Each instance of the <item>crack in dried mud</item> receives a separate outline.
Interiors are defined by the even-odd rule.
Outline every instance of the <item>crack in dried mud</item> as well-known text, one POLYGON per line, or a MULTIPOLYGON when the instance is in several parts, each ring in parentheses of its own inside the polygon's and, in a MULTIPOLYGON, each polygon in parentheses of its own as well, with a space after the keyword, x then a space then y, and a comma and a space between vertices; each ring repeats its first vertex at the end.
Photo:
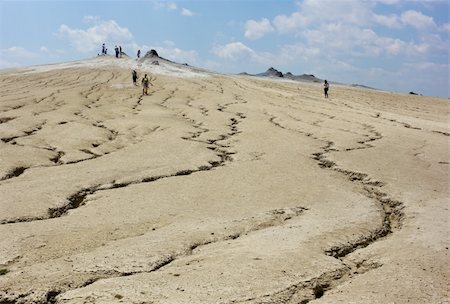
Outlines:
MULTIPOLYGON (((51 304, 58 303, 57 298, 58 295, 65 292, 86 287, 102 279, 107 279, 125 277, 145 273, 150 273, 158 271, 180 258, 193 255, 195 250, 203 246, 210 245, 216 243, 235 240, 248 234, 280 225, 292 219, 301 215, 308 209, 300 206, 295 207, 269 210, 260 219, 250 220, 255 222, 249 227, 243 227, 238 231, 220 236, 210 234, 201 241, 197 241, 187 244, 185 248, 169 255, 161 256, 161 258, 152 265, 151 269, 123 272, 114 270, 106 271, 87 272, 83 274, 88 277, 79 283, 74 282, 61 284, 56 287, 46 290, 42 299, 37 299, 33 300, 33 304, 51 304)), ((0 295, 0 303, 9 303, 6 301, 13 301, 10 303, 17 303, 17 300, 26 299, 31 293, 16 294, 10 295, 6 293, 0 295)), ((241 221, 248 221, 248 218, 241 221)))
MULTIPOLYGON (((373 148, 373 142, 382 139, 383 135, 376 130, 374 126, 353 122, 363 126, 368 135, 363 135, 347 130, 339 130, 368 137, 357 142, 361 147, 351 147, 340 150, 336 150, 334 141, 321 139, 312 132, 290 128, 284 125, 282 120, 266 111, 269 122, 279 128, 299 133, 305 136, 326 143, 318 152, 312 154, 311 157, 321 169, 331 170, 340 174, 360 187, 362 193, 373 201, 379 208, 382 217, 382 221, 380 226, 366 234, 343 244, 338 244, 324 250, 324 254, 340 260, 343 266, 333 271, 327 272, 317 277, 288 286, 284 289, 262 295, 255 298, 239 299, 234 300, 228 303, 300 303, 305 304, 322 297, 329 291, 353 277, 381 267, 381 264, 370 261, 364 261, 350 262, 345 259, 349 254, 359 249, 364 248, 384 238, 401 228, 404 216, 403 211, 403 203, 393 199, 386 193, 380 190, 385 185, 383 181, 373 180, 368 174, 342 168, 336 163, 327 157, 332 152, 346 153, 354 150, 360 150, 373 148)), ((127 183, 117 183, 113 182, 109 185, 95 185, 81 190, 68 197, 62 206, 48 209, 48 217, 38 218, 22 218, 0 223, 5 224, 48 219, 64 216, 70 211, 86 204, 89 196, 97 192, 125 187, 138 184, 154 182, 166 178, 185 176, 204 171, 208 171, 233 161, 232 155, 237 152, 232 151, 230 145, 223 142, 240 133, 238 126, 246 116, 242 113, 233 113, 228 111, 228 107, 234 104, 245 103, 238 95, 234 95, 235 102, 217 104, 215 111, 234 115, 228 119, 227 132, 212 139, 202 140, 202 135, 211 131, 202 122, 189 118, 187 114, 177 115, 191 123, 195 130, 182 139, 207 144, 206 148, 215 152, 220 160, 209 162, 209 165, 193 169, 184 169, 172 174, 151 176, 127 183)), ((195 249, 212 243, 235 239, 241 237, 243 233, 227 235, 221 239, 208 239, 192 244, 182 253, 165 256, 156 263, 151 270, 128 272, 110 271, 90 273, 85 273, 92 276, 80 284, 73 286, 61 286, 46 292, 44 303, 57 303, 57 296, 63 292, 88 286, 101 279, 129 276, 134 274, 155 272, 169 265, 178 258, 194 254, 195 249)), ((193 98, 187 97, 186 106, 198 111, 205 120, 212 110, 202 105, 196 107, 192 104, 193 98)), ((91 103, 83 106, 90 108, 103 97, 101 95, 95 100, 91 99, 92 95, 98 92, 99 88, 94 85, 82 96, 91 103)), ((391 121, 410 129, 423 130, 409 124, 381 117, 381 113, 376 113, 372 118, 378 118, 391 121)), ((10 172, 5 179, 19 176, 28 168, 22 167, 17 167, 10 172)), ((175 94, 178 89, 174 89, 158 104, 171 110, 166 104, 175 94)), ((60 165, 65 152, 59 151, 52 160, 56 165, 60 165)), ((14 303, 27 295, 18 295, 15 301, 0 297, 0 304, 14 303)), ((118 133, 99 124, 92 125, 112 132, 112 140, 117 137, 118 133)), ((136 114, 138 106, 142 105, 143 95, 137 101, 132 107, 136 114)), ((323 120, 317 120, 309 125, 322 128, 323 120)), ((95 158, 100 156, 87 149, 82 149, 85 153, 90 154, 95 158)), ((430 131, 445 136, 450 136, 444 131, 430 131)), ((333 120, 336 116, 316 112, 333 120)), ((0 139, 8 143, 19 137, 0 139)), ((208 87, 199 85, 199 91, 205 91, 208 87)), ((224 94, 224 87, 218 87, 218 93, 224 94)), ((0 123, 4 123, 12 119, 5 117, 0 123)), ((248 90, 235 81, 235 85, 245 90, 248 90)), ((88 120, 80 111, 77 115, 88 120)), ((350 105, 344 102, 345 107, 355 109, 350 105)), ((52 96, 47 96, 38 102, 42 101, 52 96)), ((290 119, 296 119, 289 115, 290 119)), ((314 112, 301 109, 307 112, 314 112)), ((439 162, 443 164, 448 162, 439 162)))
POLYGON ((12 178, 17 177, 24 173, 24 171, 28 169, 27 167, 17 167, 13 169, 0 179, 0 181, 3 181, 12 178))
MULTIPOLYGON (((71 210, 84 205, 88 196, 100 191, 115 189, 137 184, 153 182, 161 179, 175 177, 184 176, 199 172, 206 171, 225 165, 225 163, 233 160, 231 156, 236 152, 229 151, 229 147, 223 146, 219 142, 227 140, 241 132, 238 129, 238 124, 247 117, 242 113, 232 113, 235 117, 230 118, 227 127, 230 131, 224 134, 218 136, 218 138, 205 141, 200 141, 196 139, 200 135, 209 131, 207 128, 203 128, 201 123, 186 117, 186 115, 180 115, 185 119, 189 120, 199 131, 191 134, 189 137, 183 137, 184 140, 196 141, 208 144, 207 148, 213 150, 220 159, 219 161, 210 161, 210 166, 202 166, 196 169, 187 169, 178 171, 174 174, 153 176, 144 178, 138 181, 118 184, 114 183, 110 186, 98 185, 81 190, 75 193, 66 199, 66 202, 59 207, 50 208, 46 217, 25 218, 13 219, 1 222, 0 224, 11 224, 21 222, 28 222, 40 220, 44 220, 64 216, 71 210)), ((124 273, 105 273, 101 274, 97 273, 94 277, 83 283, 79 286, 75 286, 65 289, 65 291, 71 290, 87 286, 102 278, 119 277, 133 275, 141 272, 128 272, 124 273)), ((222 239, 208 240, 191 245, 187 253, 182 256, 192 254, 195 248, 223 240, 233 240, 240 237, 241 233, 236 233, 228 236, 222 239)), ((174 261, 179 256, 168 256, 155 266, 152 270, 143 272, 150 272, 158 270, 174 261)), ((56 296, 62 292, 61 286, 58 290, 52 290, 47 292, 47 303, 56 303, 56 296)), ((235 102, 231 102, 219 106, 222 113, 231 105, 247 102, 235 95, 235 102)), ((64 154, 60 151, 53 161, 58 165, 60 159, 64 154)), ((161 105, 168 108, 165 104, 169 99, 173 97, 176 90, 174 90, 168 98, 164 99, 161 105)), ((271 225, 264 224, 257 226, 256 230, 266 228, 271 225)), ((299 208, 295 213, 296 217, 301 214, 305 208, 299 208)), ((202 114, 206 116, 208 112, 205 108, 199 108, 202 114)), ((285 212, 279 212, 277 216, 281 216, 285 212)), ((293 216, 288 216, 285 220, 289 219, 293 216)), ((244 231, 243 233, 247 233, 251 231, 244 231)), ((87 98, 88 93, 83 97, 87 98)), ((142 98, 138 102, 139 105, 142 98)), ((96 125, 102 127, 102 125, 96 125)))
MULTIPOLYGON (((344 244, 338 244, 324 251, 326 255, 339 259, 345 265, 343 268, 332 273, 326 273, 315 279, 294 285, 276 294, 269 295, 265 296, 278 303, 308 303, 313 300, 322 297, 326 291, 335 287, 347 280, 352 272, 355 275, 362 273, 354 270, 355 268, 359 269, 362 265, 349 265, 343 261, 345 257, 356 250, 364 248, 385 237, 397 230, 401 228, 402 222, 404 215, 402 210, 404 205, 402 202, 391 199, 388 194, 379 190, 385 183, 370 178, 367 174, 344 169, 340 168, 336 163, 328 159, 326 155, 333 151, 339 151, 333 148, 334 144, 332 141, 327 141, 326 145, 322 147, 320 152, 313 153, 311 158, 317 161, 320 168, 331 170, 342 174, 347 177, 350 181, 360 183, 366 197, 373 199, 379 207, 383 218, 381 226, 367 234, 344 244)), ((368 143, 383 138, 381 133, 377 132, 373 126, 363 124, 364 128, 373 134, 366 140, 357 142, 365 146, 359 149, 366 149, 374 147, 368 143)), ((288 128, 277 121, 277 117, 267 112, 263 113, 269 117, 269 122, 282 129, 297 132, 317 140, 324 140, 314 136, 314 134, 295 129, 288 128)), ((363 273, 382 266, 376 263, 372 263, 373 267, 366 267, 363 273)), ((261 297, 261 301, 252 299, 252 303, 265 303, 261 297)), ((234 303, 245 303, 246 301, 231 302, 234 303)), ((347 152, 354 149, 346 149, 347 152)))
MULTIPOLYGON (((25 222, 31 222, 56 218, 67 214, 70 210, 78 208, 84 205, 87 196, 95 193, 95 192, 121 188, 137 184, 153 182, 165 178, 184 176, 199 172, 212 170, 217 167, 223 166, 227 162, 232 161, 232 156, 235 152, 228 151, 217 142, 226 140, 239 133, 237 126, 241 121, 236 118, 230 118, 230 123, 227 125, 231 132, 221 135, 216 139, 203 142, 212 145, 206 148, 213 150, 220 159, 219 161, 210 161, 210 166, 202 166, 195 169, 187 169, 181 170, 173 174, 152 176, 139 180, 126 183, 117 184, 113 182, 111 186, 98 185, 83 189, 71 195, 60 206, 49 208, 47 216, 31 217, 24 217, 2 220, 0 224, 11 224, 25 222)), ((189 119, 193 124, 194 127, 200 130, 200 133, 208 132, 209 130, 201 127, 201 124, 197 123, 193 120, 189 119)), ((60 151, 56 157, 51 160, 56 164, 61 164, 60 160, 64 153, 60 151)), ((184 137, 185 140, 193 140, 200 135, 195 133, 189 137, 184 137)), ((245 115, 242 113, 235 113, 237 118, 244 119, 245 115)), ((97 124, 98 127, 103 127, 114 134, 115 131, 108 129, 102 125, 97 124)), ((229 103, 223 108, 227 108, 227 106, 235 103, 229 103)), ((101 155, 94 157, 95 158, 101 155)))

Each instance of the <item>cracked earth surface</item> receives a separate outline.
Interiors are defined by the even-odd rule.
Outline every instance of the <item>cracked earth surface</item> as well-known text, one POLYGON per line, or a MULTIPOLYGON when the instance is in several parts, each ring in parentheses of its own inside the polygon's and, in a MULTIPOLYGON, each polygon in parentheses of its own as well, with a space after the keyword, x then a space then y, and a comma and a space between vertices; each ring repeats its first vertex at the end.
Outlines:
POLYGON ((447 303, 449 286, 449 155, 448 100, 334 86, 328 99, 322 99, 320 85, 294 82, 209 74, 204 77, 184 78, 153 74, 150 95, 141 97, 139 88, 132 86, 129 71, 112 66, 99 68, 70 68, 31 73, 20 71, 0 73, 0 281, 0 303, 365 303, 447 303))

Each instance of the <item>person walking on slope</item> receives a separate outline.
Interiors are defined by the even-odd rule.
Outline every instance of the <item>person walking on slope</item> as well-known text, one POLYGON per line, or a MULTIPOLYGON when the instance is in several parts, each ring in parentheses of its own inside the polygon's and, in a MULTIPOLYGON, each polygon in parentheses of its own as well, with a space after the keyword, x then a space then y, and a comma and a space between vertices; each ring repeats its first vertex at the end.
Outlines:
POLYGON ((141 52, 140 49, 137 51, 137 57, 139 60, 141 52))
POLYGON ((122 48, 123 47, 119 46, 119 57, 122 58, 122 48))
POLYGON ((146 73, 143 79, 142 79, 143 95, 148 95, 149 79, 148 80, 147 75, 146 73))
POLYGON ((132 72, 132 75, 133 83, 136 87, 137 83, 137 77, 138 79, 137 73, 134 69, 132 72))
POLYGON ((116 44, 115 48, 115 52, 116 58, 119 58, 119 49, 116 44))
POLYGON ((329 82, 328 84, 327 80, 324 80, 324 86, 323 84, 324 88, 324 92, 325 98, 328 98, 329 82))

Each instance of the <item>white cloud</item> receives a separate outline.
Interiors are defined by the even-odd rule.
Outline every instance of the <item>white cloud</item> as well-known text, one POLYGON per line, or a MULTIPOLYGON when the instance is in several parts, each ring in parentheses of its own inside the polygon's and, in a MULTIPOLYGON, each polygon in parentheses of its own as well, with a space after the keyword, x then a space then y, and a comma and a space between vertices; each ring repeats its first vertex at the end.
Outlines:
POLYGON ((33 59, 38 57, 38 54, 30 51, 22 47, 18 46, 13 46, 8 48, 0 50, 0 54, 4 57, 16 58, 27 59, 33 59))
MULTIPOLYGON (((376 4, 374 2, 355 0, 342 0, 338 1, 322 0, 305 0, 298 4, 298 10, 289 15, 278 15, 273 19, 273 23, 277 31, 281 33, 288 33, 292 32, 297 33, 309 28, 328 23, 333 23, 350 24, 356 26, 366 26, 370 24, 373 19, 372 7, 376 4)), ((381 22, 387 22, 387 20, 381 20, 381 22)))
POLYGON ((379 2, 385 4, 391 5, 400 3, 403 0, 374 0, 374 2, 379 2))
POLYGON ((168 3, 167 6, 168 9, 171 10, 176 10, 178 8, 177 5, 178 4, 172 3, 168 3))
POLYGON ((195 15, 195 13, 190 10, 186 8, 182 8, 181 13, 181 15, 189 17, 191 17, 195 15))
POLYGON ((315 58, 319 58, 321 54, 321 49, 317 47, 309 47, 300 43, 296 43, 298 44, 285 45, 280 48, 280 55, 275 57, 280 58, 282 64, 299 61, 299 59, 304 60, 310 60, 315 58))
POLYGON ((58 53, 50 51, 46 46, 42 46, 31 51, 30 50, 20 46, 13 46, 8 48, 0 49, 0 68, 11 68, 23 66, 28 66, 41 63, 51 61, 49 60, 54 60, 59 57, 58 53))
POLYGON ((353 65, 348 62, 336 59, 332 59, 333 63, 332 64, 332 69, 339 72, 339 73, 346 72, 359 72, 360 70, 359 68, 353 65))
POLYGON ((269 20, 266 18, 262 18, 260 22, 253 20, 248 20, 245 25, 245 37, 249 38, 250 39, 258 39, 265 35, 266 34, 274 31, 274 29, 271 24, 269 20))
POLYGON ((427 16, 423 14, 420 12, 412 10, 409 10, 401 14, 401 21, 405 24, 421 30, 423 29, 432 28, 436 28, 436 25, 432 17, 427 16))
POLYGON ((450 68, 449 64, 443 64, 431 62, 416 62, 412 63, 406 63, 402 66, 412 69, 423 71, 429 71, 433 72, 444 71, 444 72, 449 70, 450 68))
POLYGON ((254 54, 254 51, 241 42, 233 42, 222 46, 218 46, 213 49, 213 53, 220 57, 225 59, 236 60, 244 56, 246 56, 254 54))
POLYGON ((166 40, 161 43, 156 44, 152 45, 140 45, 135 42, 130 43, 122 45, 128 55, 132 56, 136 55, 137 50, 141 50, 142 56, 152 49, 156 50, 159 56, 170 60, 175 62, 182 63, 187 63, 191 65, 200 65, 202 62, 199 55, 197 51, 193 50, 185 50, 178 48, 174 42, 169 40, 166 40), (128 49, 131 52, 127 52, 128 49))
POLYGON ((319 48, 309 47, 302 44, 282 45, 275 53, 265 52, 259 52, 254 50, 241 42, 232 42, 224 45, 217 46, 211 51, 216 55, 222 59, 229 61, 242 62, 248 63, 250 62, 269 67, 270 66, 283 66, 297 64, 300 62, 305 62, 311 60, 320 60, 321 51, 319 48))
MULTIPOLYGON (((138 49, 144 54, 151 49, 157 50, 158 54, 165 58, 176 62, 194 64, 192 65, 200 64, 200 57, 197 51, 193 50, 183 50, 177 47, 174 41, 164 40, 161 44, 151 45, 152 46, 139 44, 134 40, 133 35, 127 28, 121 26, 114 20, 105 21, 88 17, 87 20, 96 20, 96 24, 88 29, 74 29, 64 24, 60 26, 59 30, 60 36, 67 38, 77 51, 85 53, 94 51, 98 52, 101 47, 102 43, 106 43, 106 46, 110 49, 108 53, 111 53, 114 45, 121 45, 124 52, 131 56, 135 56, 138 49)), ((42 47, 41 51, 45 51, 42 47)))
POLYGON ((377 23, 386 27, 391 28, 400 28, 401 26, 401 22, 400 18, 396 15, 392 14, 387 16, 385 15, 383 15, 373 14, 373 20, 377 23))
POLYGON ((309 19, 298 12, 295 12, 289 16, 283 15, 276 16, 273 21, 273 23, 278 31, 282 33, 286 33, 300 29, 308 24, 310 20, 309 19))
POLYGON ((419 55, 425 53, 431 46, 426 43, 416 44, 413 42, 406 42, 397 38, 381 36, 371 29, 354 27, 347 25, 331 23, 323 25, 318 29, 303 31, 302 36, 307 40, 307 44, 324 49, 327 49, 330 55, 335 54, 344 54, 358 56, 379 56, 384 54, 393 55, 419 55))
POLYGON ((174 47, 175 45, 176 44, 172 41, 170 40, 166 40, 162 42, 164 43, 163 44, 170 47, 174 47))
POLYGON ((191 65, 196 65, 200 63, 199 57, 200 59, 200 57, 197 51, 193 50, 183 50, 178 48, 174 46, 164 46, 160 47, 152 47, 157 50, 157 51, 160 56, 173 61, 180 63, 187 63, 191 65))
MULTIPOLYGON (((406 25, 422 30, 427 29, 436 30, 437 26, 433 18, 418 11, 412 10, 405 11, 400 15, 391 14, 385 15, 375 13, 374 9, 377 3, 392 5, 403 2, 399 0, 369 0, 365 1, 355 0, 342 0, 338 1, 320 0, 305 0, 302 2, 298 3, 298 10, 289 15, 279 15, 274 18, 272 23, 277 31, 282 34, 294 32, 299 33, 305 30, 329 23, 335 23, 348 25, 352 25, 356 27, 368 27, 374 24, 378 24, 390 28, 399 28, 406 25)), ((430 0, 427 2, 444 2, 441 0, 430 0)), ((445 31, 445 25, 441 28, 445 31)))
POLYGON ((300 10, 304 16, 308 16, 309 23, 336 22, 340 22, 348 24, 365 25, 369 23, 372 12, 372 8, 374 4, 366 1, 354 0, 343 0, 339 1, 321 0, 305 0, 300 6, 300 10))
POLYGON ((442 25, 441 30, 447 32, 449 32, 450 34, 450 23, 445 23, 447 24, 442 25))
POLYGON ((112 44, 123 44, 131 42, 133 38, 132 33, 126 28, 119 25, 116 21, 112 20, 105 21, 99 20, 95 25, 85 30, 81 29, 73 29, 63 23, 59 28, 59 32, 61 36, 67 38, 76 49, 78 51, 86 53, 101 49, 100 48, 103 43, 108 42, 112 44))

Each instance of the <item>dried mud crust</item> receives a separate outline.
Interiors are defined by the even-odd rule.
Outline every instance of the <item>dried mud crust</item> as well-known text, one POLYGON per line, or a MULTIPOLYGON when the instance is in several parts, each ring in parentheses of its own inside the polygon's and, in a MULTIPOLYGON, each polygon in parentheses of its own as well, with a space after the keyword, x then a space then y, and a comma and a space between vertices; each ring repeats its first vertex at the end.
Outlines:
MULTIPOLYGON (((204 141, 196 139, 200 134, 208 132, 209 129, 202 127, 202 123, 189 118, 185 115, 179 116, 188 121, 197 131, 182 139, 189 141, 198 141, 208 145, 207 148, 214 151, 219 158, 219 161, 211 161, 209 166, 204 166, 191 170, 181 170, 171 175, 157 175, 126 183, 113 183, 109 186, 97 185, 81 190, 67 198, 65 203, 58 207, 48 209, 48 216, 42 217, 24 217, 1 222, 0 224, 11 224, 23 222, 30 222, 61 217, 67 214, 69 210, 81 207, 88 201, 88 197, 102 191, 127 187, 131 185, 150 183, 163 179, 182 176, 186 176, 220 167, 233 160, 232 156, 235 152, 231 151, 231 147, 220 143, 228 140, 240 133, 238 126, 246 117, 243 113, 228 112, 228 108, 232 105, 244 102, 235 95, 235 100, 219 106, 221 112, 225 112, 233 117, 228 119, 224 133, 217 136, 217 138, 204 141)), ((100 272, 83 274, 84 279, 78 282, 63 282, 56 288, 40 292, 40 295, 31 293, 16 294, 12 292, 0 292, 0 303, 11 301, 15 303, 57 303, 57 296, 63 292, 88 286, 100 279, 120 277, 146 272, 156 271, 169 264, 179 257, 189 255, 199 247, 221 241, 238 239, 242 235, 279 224, 301 214, 306 209, 302 207, 298 208, 273 210, 259 222, 255 223, 252 228, 217 237, 206 238, 203 242, 192 244, 180 253, 166 256, 153 265, 152 270, 137 272, 100 272)), ((175 95, 175 89, 162 101, 161 105, 170 111, 171 109, 164 104, 175 95)), ((199 106, 198 110, 204 115, 209 111, 199 106)), ((143 97, 139 96, 137 104, 141 104, 143 97)), ((92 93, 84 94, 85 99, 92 93)), ((190 107, 189 98, 186 104, 190 107)), ((60 157, 53 162, 58 163, 60 157)), ((62 156, 63 152, 57 154, 62 156)))
MULTIPOLYGON (((326 273, 317 278, 305 282, 301 282, 286 289, 273 294, 269 294, 257 299, 252 299, 236 302, 237 303, 266 303, 266 301, 277 303, 308 303, 313 300, 321 297, 329 290, 341 284, 350 278, 374 269, 381 267, 382 265, 376 262, 368 261, 363 261, 352 263, 345 261, 345 257, 356 250, 366 247, 402 228, 403 214, 404 203, 390 198, 389 195, 381 190, 384 185, 382 181, 372 179, 368 174, 344 169, 339 167, 336 163, 328 159, 327 155, 332 152, 338 150, 334 148, 334 141, 327 141, 320 152, 313 153, 311 157, 316 160, 319 167, 326 170, 332 170, 341 174, 351 181, 359 184, 362 192, 378 206, 383 220, 380 226, 376 229, 371 231, 365 235, 349 241, 343 244, 338 244, 331 247, 323 252, 327 255, 343 261, 343 267, 331 273, 326 273)), ((357 142, 363 146, 356 149, 369 149, 373 147, 372 142, 383 138, 382 134, 376 131, 375 127, 367 124, 362 124, 363 128, 370 133, 367 139, 357 142)), ((287 127, 282 122, 278 117, 265 111, 270 123, 281 129, 292 131, 317 140, 323 141, 323 139, 316 137, 313 133, 287 127)), ((355 149, 354 147, 348 149, 344 149, 344 153, 355 149)))
MULTIPOLYGON (((330 159, 334 152, 344 153, 356 150, 361 150, 373 148, 384 135, 369 123, 359 123, 358 131, 344 129, 340 130, 362 138, 353 147, 345 147, 309 129, 293 128, 287 123, 285 116, 294 121, 301 120, 293 115, 280 115, 265 110, 266 118, 271 124, 288 132, 294 132, 324 144, 318 151, 310 155, 317 165, 318 171, 327 170, 343 179, 347 179, 354 188, 372 201, 378 208, 382 220, 379 227, 343 243, 337 243, 324 249, 323 254, 336 259, 338 267, 306 280, 299 280, 288 286, 253 297, 223 300, 225 303, 307 303, 323 297, 329 291, 355 277, 383 266, 380 262, 369 260, 357 260, 349 261, 348 256, 357 250, 369 246, 402 228, 404 215, 402 202, 392 199, 388 193, 384 191, 385 181, 372 179, 368 174, 347 169, 330 159)), ((215 153, 218 159, 196 169, 180 170, 172 174, 147 176, 130 182, 122 183, 112 182, 108 185, 92 185, 68 196, 61 207, 49 209, 47 218, 19 219, 10 223, 62 217, 70 210, 89 203, 89 197, 102 191, 126 187, 137 184, 150 183, 163 179, 186 176, 211 170, 230 165, 236 152, 232 142, 239 140, 243 122, 250 113, 244 112, 242 105, 248 102, 237 93, 231 93, 221 85, 206 81, 210 85, 214 85, 214 92, 224 96, 230 96, 229 100, 220 99, 219 103, 200 101, 197 95, 185 96, 183 107, 190 109, 185 113, 172 107, 171 100, 178 95, 179 89, 169 90, 159 104, 189 123, 193 132, 183 135, 185 141, 200 142, 215 153), (218 115, 222 119, 224 128, 217 132, 207 121, 214 115, 218 115), (240 105, 239 112, 232 106, 240 105)), ((58 296, 68 291, 89 286, 101 279, 124 277, 142 273, 149 273, 162 270, 183 257, 194 255, 205 246, 220 242, 238 240, 245 234, 280 225, 306 212, 306 208, 298 206, 294 208, 273 209, 256 220, 249 229, 240 230, 229 233, 210 235, 199 241, 189 243, 182 249, 162 257, 143 270, 129 271, 104 271, 77 273, 78 277, 48 285, 35 293, 31 292, 18 292, 11 289, 0 292, 0 303, 58 303, 58 296)), ((306 123, 315 128, 325 128, 324 120, 343 121, 341 117, 328 114, 320 110, 315 112, 290 105, 291 110, 302 110, 320 116, 306 123)), ((142 111, 147 98, 141 96, 131 102, 132 116, 142 111)), ((12 178, 20 176, 27 168, 18 167, 7 174, 12 178)), ((56 151, 57 155, 53 160, 56 166, 62 164, 63 151, 56 151)), ((91 92, 83 98, 94 100, 84 112, 95 106, 95 92, 91 92)), ((204 93, 211 89, 200 82, 196 91, 204 93)), ((235 86, 248 91, 248 86, 235 82, 235 86)), ((343 103, 346 108, 355 109, 355 104, 343 103)), ((127 301, 117 293, 116 302, 127 301)), ((83 115, 80 111, 79 118, 89 120, 88 115, 83 115)), ((112 129, 98 122, 97 127, 112 129)), ((92 157, 100 157, 87 150, 92 157)), ((382 117, 375 113, 374 119, 382 117)), ((285 96, 274 94, 275 98, 285 96)), ((13 119, 5 119, 5 124, 13 119)), ((270 105, 279 106, 275 102, 270 105)), ((404 125, 405 128, 415 129, 404 125)))
MULTIPOLYGON (((32 99, 33 93, 29 91, 23 99, 29 103, 22 105, 21 110, 27 109, 31 112, 34 120, 47 115, 50 113, 55 113, 70 104, 61 96, 63 92, 70 89, 71 79, 67 81, 69 86, 63 90, 59 89, 58 84, 53 82, 63 76, 62 72, 55 74, 49 81, 35 84, 37 88, 44 91, 49 90, 52 91, 45 96, 32 99), (43 107, 43 109, 35 109, 36 105, 43 107)), ((67 124, 69 121, 54 122, 50 123, 45 117, 42 122, 38 121, 27 129, 17 132, 22 134, 10 137, 2 137, 1 141, 10 145, 27 147, 28 146, 54 152, 55 156, 49 159, 56 166, 74 163, 92 159, 101 156, 87 149, 79 150, 90 156, 84 159, 80 159, 75 161, 63 161, 62 159, 67 153, 54 147, 44 146, 35 146, 25 143, 20 143, 20 139, 26 139, 32 137, 39 137, 42 130, 46 128, 54 130, 63 125, 67 124)), ((105 94, 101 93, 94 99, 89 96, 100 92, 105 83, 91 85, 87 90, 78 93, 87 103, 83 105, 89 110, 97 103, 105 94)), ((10 172, 0 178, 1 181, 17 177, 30 168, 49 167, 49 165, 35 165, 31 166, 21 166, 11 169, 10 172)), ((82 110, 73 113, 74 117, 79 117, 87 121, 88 125, 100 128, 112 133, 105 141, 113 141, 117 136, 117 132, 109 129, 102 125, 92 121, 82 115, 82 110)), ((5 118, 0 118, 0 122, 5 124, 17 118, 13 118, 7 117, 5 118)), ((83 85, 80 81, 81 76, 78 76, 74 81, 74 88, 78 88, 78 85, 83 85)), ((118 76, 113 73, 106 80, 106 85, 118 76)), ((93 148, 97 147, 102 143, 92 143, 93 148)), ((7 113, 18 108, 3 111, 7 113)), ((98 71, 96 77, 100 75, 98 71)))
MULTIPOLYGON (((353 182, 360 184, 361 191, 378 205, 383 218, 382 225, 378 228, 361 237, 350 241, 345 244, 339 244, 327 249, 324 253, 342 261, 342 267, 330 272, 325 273, 318 277, 305 281, 300 281, 282 290, 275 291, 255 298, 234 300, 228 303, 307 303, 315 299, 321 298, 327 291, 341 284, 351 278, 382 266, 378 263, 369 261, 362 261, 354 263, 344 262, 344 258, 353 251, 366 247, 400 228, 403 216, 402 209, 402 203, 389 198, 387 194, 379 191, 385 183, 373 180, 366 174, 338 168, 337 164, 327 159, 327 154, 335 150, 333 142, 328 141, 321 151, 313 154, 312 158, 317 161, 320 168, 338 172, 353 182)), ((366 124, 362 127, 371 134, 366 140, 358 141, 363 147, 357 149, 367 149, 372 147, 370 143, 382 138, 381 134, 376 131, 374 127, 366 124)), ((201 123, 191 119, 190 121, 198 130, 185 140, 196 140, 201 134, 210 131, 203 127, 201 123)), ((278 127, 288 130, 281 122, 277 122, 277 117, 266 113, 269 117, 269 121, 278 127)), ((214 151, 218 150, 223 162, 229 161, 227 154, 222 148, 213 147, 214 151)), ((235 119, 231 119, 230 126, 232 130, 231 135, 233 137, 237 124, 235 119)), ((223 136, 218 139, 208 142, 212 145, 229 137, 223 136)), ((299 132, 304 135, 321 141, 311 133, 299 132)), ((217 110, 222 113, 227 107, 219 106, 217 110)), ((203 115, 205 115, 204 109, 200 109, 203 115)), ((188 100, 188 107, 193 106, 188 100)), ((173 261, 169 260, 165 266, 173 261)), ((237 113, 240 117, 244 114, 237 113)))
MULTIPOLYGON (((29 222, 48 219, 55 218, 65 215, 70 210, 75 209, 85 204, 86 197, 100 191, 121 188, 142 183, 150 183, 161 179, 189 175, 193 173, 212 170, 217 167, 225 165, 226 162, 232 161, 233 152, 227 147, 220 144, 221 141, 225 141, 240 133, 238 129, 238 125, 246 116, 242 113, 233 113, 234 117, 230 118, 227 127, 229 132, 219 135, 217 139, 213 139, 206 141, 200 141, 209 145, 208 149, 213 150, 221 160, 217 161, 211 161, 209 166, 202 166, 196 169, 188 170, 181 170, 173 174, 165 175, 159 175, 147 177, 131 182, 119 184, 112 182, 110 186, 98 185, 83 189, 73 194, 66 198, 64 203, 60 204, 61 206, 48 209, 48 215, 39 217, 24 217, 0 221, 0 224, 9 224, 23 222, 29 222)), ((199 141, 195 139, 201 134, 209 131, 209 129, 203 128, 201 123, 199 123, 182 115, 182 117, 192 123, 193 127, 199 130, 188 137, 183 137, 183 139, 191 141, 199 141)), ((14 177, 21 175, 27 168, 18 168, 8 175, 8 179, 14 177)), ((53 161, 59 164, 60 157, 65 153, 60 151, 53 161)), ((222 105, 222 112, 229 106, 239 102, 233 102, 222 105)), ((164 99, 162 105, 174 95, 174 90, 166 99, 164 99)), ((97 155, 92 158, 100 157, 97 155)), ((103 125, 98 126, 105 128, 103 125)), ((200 109, 201 112, 205 111, 200 109)))
POLYGON ((31 304, 47 304, 58 303, 57 296, 62 293, 72 290, 86 287, 101 279, 105 279, 125 277, 139 274, 156 272, 169 265, 179 259, 192 255, 204 246, 222 242, 230 242, 258 231, 281 225, 301 215, 309 209, 298 206, 297 207, 269 210, 250 219, 248 218, 233 221, 237 227, 228 227, 228 229, 214 234, 205 233, 205 238, 201 241, 194 241, 186 244, 178 251, 161 256, 144 270, 123 272, 117 271, 99 271, 88 273, 74 273, 71 280, 67 275, 53 288, 41 289, 35 292, 25 293, 9 290, 0 291, 0 303, 31 304))

